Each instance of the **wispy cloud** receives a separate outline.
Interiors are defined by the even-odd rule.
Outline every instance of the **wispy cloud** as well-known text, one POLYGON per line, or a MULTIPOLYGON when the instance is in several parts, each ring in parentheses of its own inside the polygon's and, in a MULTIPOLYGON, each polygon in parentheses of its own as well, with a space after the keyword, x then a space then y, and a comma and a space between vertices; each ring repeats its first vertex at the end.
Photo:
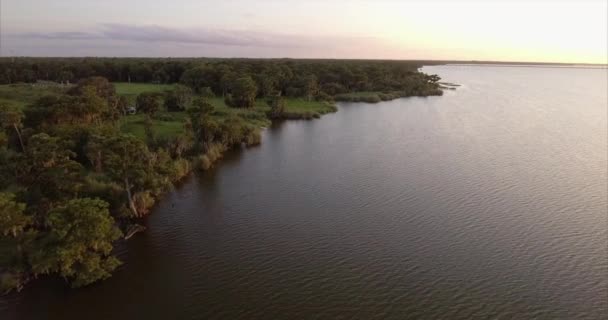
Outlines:
POLYGON ((233 46, 291 48, 304 47, 325 44, 329 42, 338 41, 342 42, 352 38, 336 37, 311 37, 300 35, 292 35, 276 33, 235 30, 189 29, 179 29, 153 25, 104 24, 100 24, 97 30, 81 32, 32 32, 11 34, 13 37, 35 39, 66 40, 100 40, 98 39, 147 42, 155 42, 233 46))
POLYGON ((306 58, 325 57, 347 57, 351 58, 374 57, 393 58, 386 53, 395 52, 383 38, 337 35, 323 35, 289 34, 269 31, 229 30, 202 28, 175 28, 156 25, 139 25, 106 23, 97 25, 89 30, 18 32, 6 34, 0 54, 16 55, 87 56, 205 56, 238 57, 302 57, 306 58))
POLYGON ((46 32, 48 33, 40 32, 27 32, 25 33, 18 33, 8 35, 17 38, 43 39, 54 40, 87 40, 103 38, 103 35, 86 32, 46 32))

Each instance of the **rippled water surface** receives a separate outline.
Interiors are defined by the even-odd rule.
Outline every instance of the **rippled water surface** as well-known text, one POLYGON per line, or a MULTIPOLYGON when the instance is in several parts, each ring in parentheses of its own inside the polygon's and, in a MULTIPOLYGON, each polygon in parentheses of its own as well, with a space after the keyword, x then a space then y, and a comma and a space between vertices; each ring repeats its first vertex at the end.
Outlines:
POLYGON ((2 319, 358 319, 469 319, 473 318, 608 319, 607 107, 607 69, 592 69, 456 66, 424 67, 423 71, 463 85, 441 97, 403 99, 377 104, 339 104, 339 112, 318 120, 285 122, 264 132, 262 146, 229 155, 214 171, 190 178, 160 203, 146 222, 149 229, 118 249, 125 265, 108 281, 80 290, 68 290, 52 279, 36 282, 20 294, 2 298, 2 319))

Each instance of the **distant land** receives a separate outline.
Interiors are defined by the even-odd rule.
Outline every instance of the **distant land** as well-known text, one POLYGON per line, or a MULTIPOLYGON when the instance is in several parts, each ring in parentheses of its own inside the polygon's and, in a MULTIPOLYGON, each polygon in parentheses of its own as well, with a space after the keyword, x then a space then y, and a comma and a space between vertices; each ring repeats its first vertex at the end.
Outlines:
POLYGON ((326 61, 372 61, 385 62, 394 61, 415 63, 421 65, 506 65, 529 66, 591 66, 608 67, 608 60, 606 64, 590 63, 545 62, 521 61, 504 61, 482 60, 437 60, 415 59, 358 59, 336 58, 294 58, 290 57, 274 58, 269 58, 229 57, 208 57, 202 56, 198 57, 194 56, 190 57, 151 57, 129 56, 82 56, 64 57, 20 56, 0 56, 0 61, 12 59, 51 59, 55 60, 68 59, 140 59, 161 60, 165 59, 170 60, 206 60, 210 61, 219 60, 240 60, 259 61, 272 60, 317 61, 321 62, 326 61))

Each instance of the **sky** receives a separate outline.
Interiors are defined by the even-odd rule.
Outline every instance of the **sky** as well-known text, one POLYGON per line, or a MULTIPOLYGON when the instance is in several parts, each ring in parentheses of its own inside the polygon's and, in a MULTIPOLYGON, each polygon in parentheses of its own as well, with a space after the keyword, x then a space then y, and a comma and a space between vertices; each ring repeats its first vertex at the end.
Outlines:
POLYGON ((463 1, 453 0, 402 1, 394 0, 365 1, 359 0, 260 0, 256 1, 238 0, 209 1, 201 0, 0 0, 0 56, 122 56, 145 57, 257 57, 399 59, 470 60, 588 63, 608 63, 608 0, 512 0, 508 1, 476 0, 463 1))

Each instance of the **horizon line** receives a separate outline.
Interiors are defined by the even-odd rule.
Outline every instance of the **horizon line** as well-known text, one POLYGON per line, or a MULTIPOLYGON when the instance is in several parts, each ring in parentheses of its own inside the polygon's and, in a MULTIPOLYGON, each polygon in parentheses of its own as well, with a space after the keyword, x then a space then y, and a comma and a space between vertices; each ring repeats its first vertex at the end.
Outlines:
POLYGON ((440 59, 394 59, 372 58, 323 58, 319 57, 311 58, 283 57, 240 57, 236 56, 232 57, 193 56, 176 57, 172 56, 10 56, 0 55, 0 59, 91 59, 174 59, 178 60, 191 59, 236 60, 240 59, 247 60, 327 60, 362 61, 375 61, 430 62, 445 64, 491 64, 504 65, 508 64, 519 65, 576 65, 599 66, 608 66, 608 58, 606 63, 578 62, 549 62, 527 61, 491 60, 462 60, 440 59))

